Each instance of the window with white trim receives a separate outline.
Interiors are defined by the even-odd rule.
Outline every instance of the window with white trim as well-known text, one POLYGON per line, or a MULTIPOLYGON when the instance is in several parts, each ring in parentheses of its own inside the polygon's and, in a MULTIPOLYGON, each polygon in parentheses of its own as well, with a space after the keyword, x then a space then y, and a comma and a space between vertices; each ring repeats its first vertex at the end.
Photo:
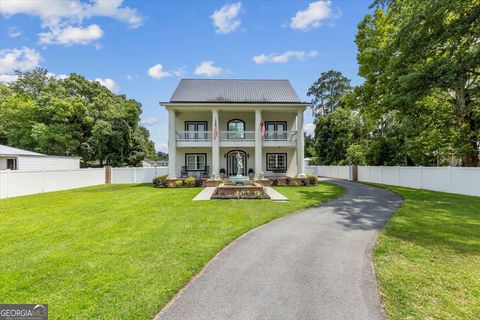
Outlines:
POLYGON ((285 153, 268 153, 267 156, 267 171, 286 170, 287 168, 287 154, 285 153))
POLYGON ((187 170, 205 170, 206 164, 206 154, 186 154, 186 164, 187 170))

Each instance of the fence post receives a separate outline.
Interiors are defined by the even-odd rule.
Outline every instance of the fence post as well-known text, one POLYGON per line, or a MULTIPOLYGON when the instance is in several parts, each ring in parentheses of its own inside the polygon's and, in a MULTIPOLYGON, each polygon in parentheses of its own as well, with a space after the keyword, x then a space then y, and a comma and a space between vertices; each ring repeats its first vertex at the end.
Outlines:
POLYGON ((358 181, 358 166, 359 165, 355 164, 351 166, 352 177, 352 181, 358 181))
POLYGON ((452 183, 452 173, 451 166, 448 166, 448 184, 447 189, 448 191, 446 192, 453 192, 452 183))
POLYGON ((420 184, 420 189, 423 189, 423 175, 422 166, 419 167, 420 184))
POLYGON ((105 184, 111 184, 112 182, 112 167, 110 166, 106 166, 104 167, 105 173, 105 184))
POLYGON ((135 167, 133 167, 133 183, 137 183, 137 178, 136 180, 137 174, 136 174, 137 172, 137 168, 135 167))

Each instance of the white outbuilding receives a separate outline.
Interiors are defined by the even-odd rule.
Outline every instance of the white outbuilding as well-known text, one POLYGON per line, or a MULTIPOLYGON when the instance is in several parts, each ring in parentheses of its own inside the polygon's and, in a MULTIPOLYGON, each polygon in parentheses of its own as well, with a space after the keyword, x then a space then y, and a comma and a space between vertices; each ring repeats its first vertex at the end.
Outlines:
POLYGON ((80 168, 80 157, 56 156, 52 156, 16 148, 11 147, 4 145, 0 145, 0 170, 19 170, 23 171, 32 170, 71 170, 80 168))

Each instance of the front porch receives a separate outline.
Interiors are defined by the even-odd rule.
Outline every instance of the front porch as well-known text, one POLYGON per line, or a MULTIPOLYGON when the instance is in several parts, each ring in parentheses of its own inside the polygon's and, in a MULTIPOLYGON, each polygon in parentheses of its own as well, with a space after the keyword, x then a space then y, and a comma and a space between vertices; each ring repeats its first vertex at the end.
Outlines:
MULTIPOLYGON (((263 147, 260 156, 259 166, 257 168, 255 148, 249 147, 240 148, 226 147, 219 147, 218 158, 215 159, 211 148, 201 147, 195 147, 193 148, 177 148, 176 153, 175 177, 170 173, 170 178, 185 178, 190 177, 216 179, 223 179, 237 175, 237 155, 240 155, 243 165, 242 176, 247 176, 252 179, 262 177, 268 178, 289 177, 293 177, 298 176, 299 167, 297 165, 297 148, 263 147), (218 162, 218 174, 215 174, 212 169, 212 163, 218 162)), ((299 164, 302 168, 303 161, 299 164)))

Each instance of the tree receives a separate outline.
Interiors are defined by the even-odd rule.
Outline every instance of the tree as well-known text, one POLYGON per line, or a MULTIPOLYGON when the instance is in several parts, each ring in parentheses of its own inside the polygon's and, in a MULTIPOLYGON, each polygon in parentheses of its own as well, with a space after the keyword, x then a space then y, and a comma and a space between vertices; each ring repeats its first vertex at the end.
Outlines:
POLYGON ((331 165, 342 164, 346 162, 348 148, 353 144, 362 140, 363 134, 361 120, 359 116, 353 111, 343 108, 339 108, 334 111, 326 115, 321 116, 317 118, 315 130, 315 151, 317 163, 321 165, 331 165))
POLYGON ((322 72, 319 78, 307 91, 307 96, 312 97, 312 111, 315 116, 326 114, 334 111, 340 104, 341 97, 352 90, 349 79, 343 76, 341 72, 333 70, 328 70, 330 71, 322 72))
POLYGON ((359 90, 363 108, 373 110, 377 114, 384 114, 389 109, 398 110, 401 115, 417 114, 422 106, 421 101, 433 96, 440 101, 438 105, 446 103, 450 106, 448 113, 454 114, 455 120, 456 141, 452 145, 454 152, 463 158, 463 166, 479 166, 480 124, 479 96, 480 92, 480 44, 478 40, 480 36, 480 4, 478 0, 423 1, 405 0, 386 0, 373 3, 378 9, 371 15, 367 15, 360 24, 356 40, 359 50, 358 59, 360 66, 359 74, 367 79, 359 90))
POLYGON ((31 72, 17 73, 19 78, 8 86, 0 85, 0 141, 12 146, 55 155, 72 155, 81 156, 84 165, 93 162, 118 166, 131 165, 138 165, 147 154, 155 155, 154 143, 149 140, 149 131, 139 125, 142 104, 132 99, 128 99, 123 95, 117 95, 98 83, 90 81, 74 73, 62 80, 49 76, 46 69, 37 69, 31 72))

